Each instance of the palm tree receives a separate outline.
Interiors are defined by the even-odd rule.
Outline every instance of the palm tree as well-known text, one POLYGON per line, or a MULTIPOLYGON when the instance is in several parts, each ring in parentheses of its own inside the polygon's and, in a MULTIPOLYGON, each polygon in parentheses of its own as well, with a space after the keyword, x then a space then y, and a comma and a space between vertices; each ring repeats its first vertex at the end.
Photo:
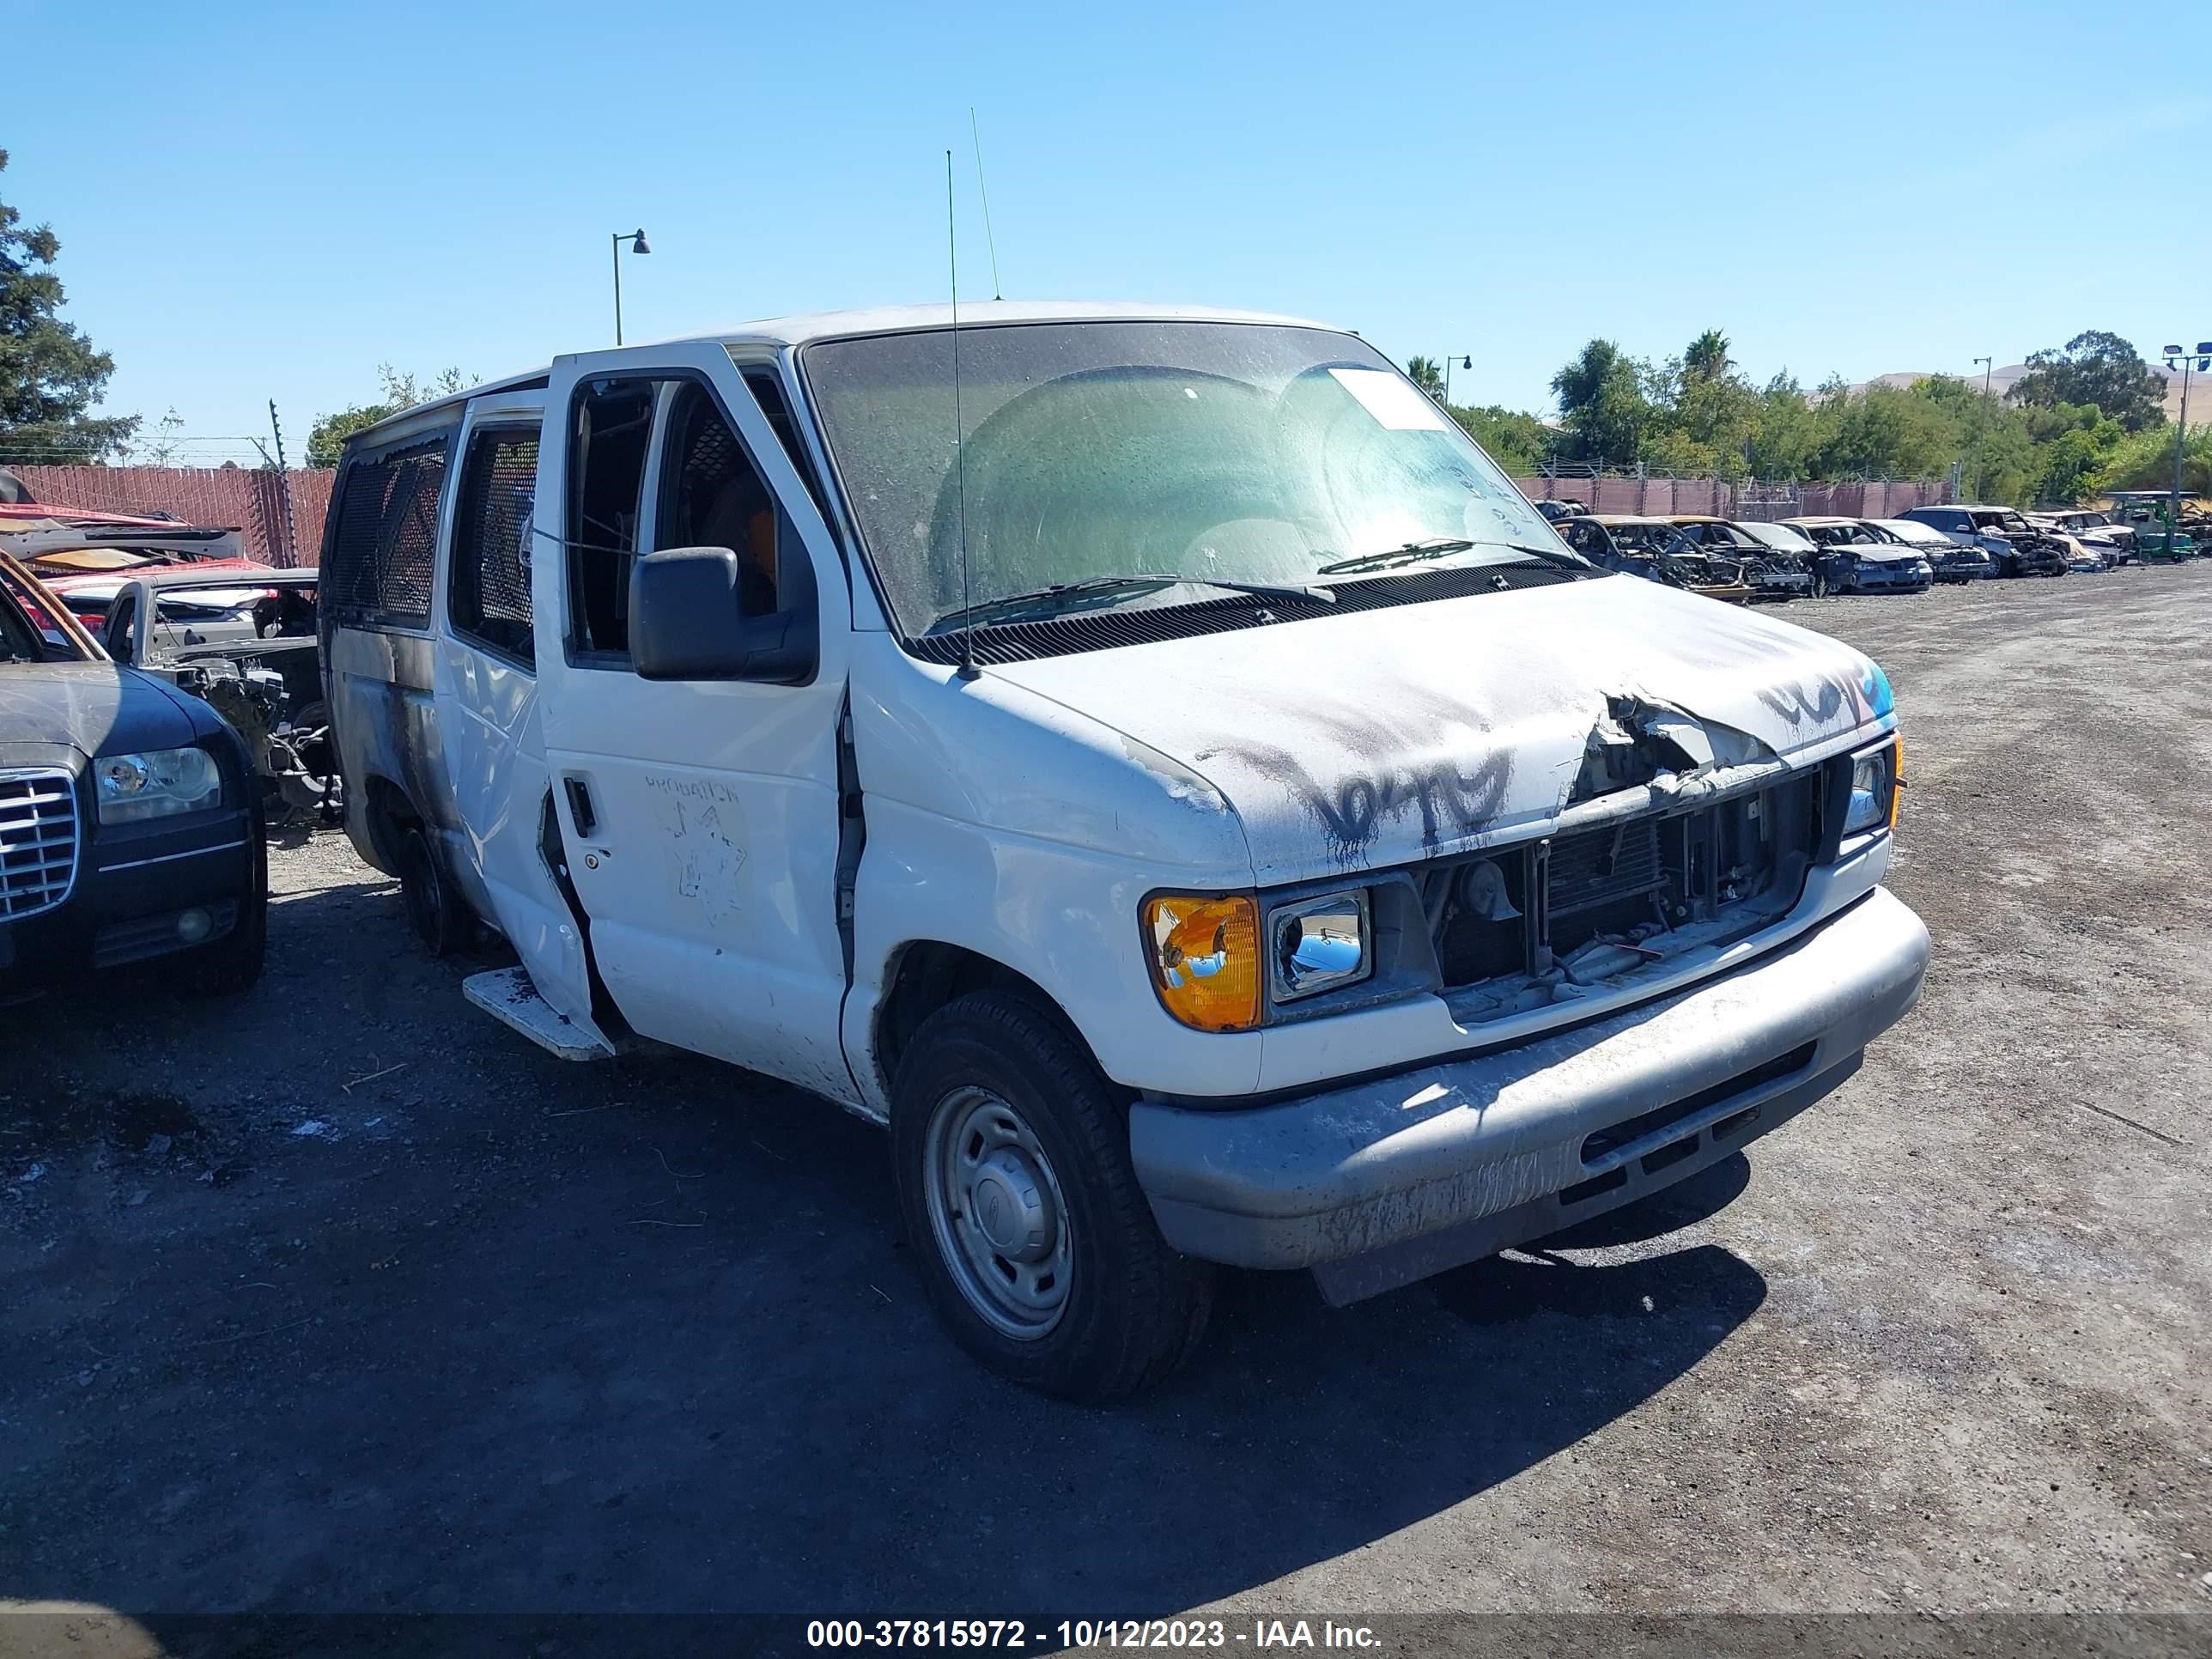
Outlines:
POLYGON ((1710 380, 1723 378, 1733 366, 1729 355, 1730 341, 1717 330, 1708 329, 1693 339, 1684 354, 1684 368, 1692 376, 1710 380))
POLYGON ((1406 368, 1407 374, 1420 389, 1433 398, 1442 401, 1444 395, 1444 381, 1441 367, 1437 362, 1424 356, 1417 355, 1410 358, 1406 368))

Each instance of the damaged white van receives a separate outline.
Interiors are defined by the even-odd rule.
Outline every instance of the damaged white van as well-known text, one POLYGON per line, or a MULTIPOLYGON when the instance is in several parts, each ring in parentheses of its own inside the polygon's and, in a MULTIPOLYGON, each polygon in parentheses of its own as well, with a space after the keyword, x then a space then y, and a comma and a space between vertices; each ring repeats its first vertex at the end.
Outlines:
POLYGON ((1083 1400, 1127 1395, 1172 1370, 1205 1327, 1212 1265, 1312 1271, 1332 1302, 1369 1296, 1624 1205, 1727 1157, 1838 1086, 1919 994, 1929 945, 1920 921, 1882 888, 1901 782, 1892 693, 1876 665, 1830 638, 1585 563, 1434 404, 1354 334, 1280 318, 1152 307, 1000 304, 792 319, 675 343, 592 353, 392 417, 349 442, 321 557, 325 661, 355 844, 402 883, 414 921, 434 947, 495 928, 523 966, 468 981, 470 996, 556 1053, 587 1059, 650 1038, 786 1079, 888 1125, 902 1215, 935 1306, 972 1354, 1022 1383, 1083 1400))

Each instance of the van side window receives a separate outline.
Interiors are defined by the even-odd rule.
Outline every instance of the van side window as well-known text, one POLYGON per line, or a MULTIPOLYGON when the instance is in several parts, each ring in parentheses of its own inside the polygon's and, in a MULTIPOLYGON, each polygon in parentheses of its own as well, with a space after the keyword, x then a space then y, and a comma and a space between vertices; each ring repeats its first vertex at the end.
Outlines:
POLYGON ((532 521, 540 434, 538 426, 483 426, 473 434, 465 457, 453 526, 448 612, 453 629, 526 665, 534 664, 532 588, 532 521))
POLYGON ((740 375, 817 509, 828 519, 827 503, 799 437, 775 369, 758 364, 744 367, 740 375))
POLYGON ((594 381, 580 391, 572 414, 569 484, 566 514, 571 648, 580 658, 596 658, 610 667, 627 659, 629 569, 637 545, 644 477, 654 406, 655 382, 633 380, 594 381))
POLYGON ((775 501, 708 388, 689 384, 679 389, 671 414, 653 550, 695 546, 730 548, 738 556, 741 610, 747 617, 771 615, 780 609, 779 553, 780 515, 775 501))
POLYGON ((447 435, 443 434, 411 447, 346 464, 322 560, 319 585, 333 618, 342 623, 376 622, 422 628, 428 625, 439 500, 442 490, 447 435))

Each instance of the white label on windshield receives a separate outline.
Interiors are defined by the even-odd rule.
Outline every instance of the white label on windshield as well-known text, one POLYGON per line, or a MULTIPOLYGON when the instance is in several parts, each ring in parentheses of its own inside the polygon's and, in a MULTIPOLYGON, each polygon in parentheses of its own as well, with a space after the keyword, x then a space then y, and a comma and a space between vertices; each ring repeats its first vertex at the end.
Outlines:
POLYGON ((1446 420, 1434 400, 1395 374, 1378 369, 1334 368, 1328 371, 1382 428, 1390 430, 1447 430, 1446 420))

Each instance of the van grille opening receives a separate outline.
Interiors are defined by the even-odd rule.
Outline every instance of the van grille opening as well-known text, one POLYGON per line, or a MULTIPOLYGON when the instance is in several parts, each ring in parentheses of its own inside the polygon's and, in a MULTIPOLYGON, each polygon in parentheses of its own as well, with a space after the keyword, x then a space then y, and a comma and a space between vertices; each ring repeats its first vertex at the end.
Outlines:
POLYGON ((1562 985, 1583 988, 1641 969, 1691 945, 1716 943, 1764 925, 1795 905, 1819 848, 1823 777, 1814 769, 1761 789, 1693 808, 1626 819, 1607 825, 1436 863, 1419 873, 1424 908, 1447 994, 1479 987, 1495 994, 1492 1008, 1474 998, 1462 1012, 1480 1019, 1556 998, 1562 985))

